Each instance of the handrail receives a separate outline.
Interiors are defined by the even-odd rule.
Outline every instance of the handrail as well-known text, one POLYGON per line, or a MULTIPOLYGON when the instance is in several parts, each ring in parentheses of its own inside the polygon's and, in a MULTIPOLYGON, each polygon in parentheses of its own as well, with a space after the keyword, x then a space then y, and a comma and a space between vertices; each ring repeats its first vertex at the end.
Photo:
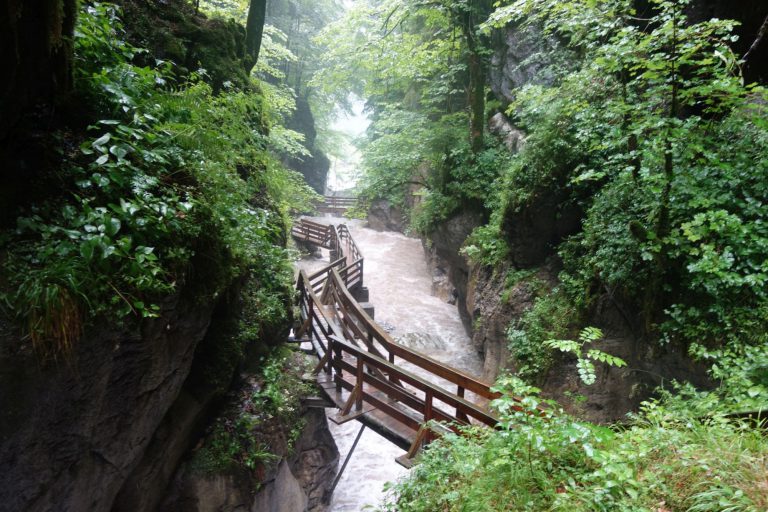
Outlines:
POLYGON ((355 197, 325 196, 315 204, 320 211, 327 210, 346 210, 355 206, 359 200, 355 197))
POLYGON ((318 341, 323 352, 321 358, 322 367, 329 373, 335 370, 337 387, 351 390, 359 386, 359 396, 355 397, 355 401, 365 401, 370 403, 409 426, 416 429, 422 424, 432 419, 461 424, 469 424, 471 418, 493 427, 498 421, 496 417, 477 405, 469 401, 459 393, 451 393, 419 376, 394 364, 381 356, 354 345, 345 340, 338 334, 344 332, 333 315, 328 313, 328 309, 312 307, 319 304, 319 299, 311 288, 305 288, 309 281, 305 271, 300 271, 299 288, 305 290, 312 316, 320 316, 327 326, 327 331, 318 332, 318 341), (396 399, 409 410, 423 416, 421 421, 409 417, 380 396, 366 392, 362 384, 366 384, 371 387, 380 391, 382 395, 396 399), (424 393, 424 398, 416 397, 403 387, 403 382, 424 393), (435 405, 436 400, 456 409, 456 414, 450 414, 435 405), (357 378, 357 383, 351 383, 343 379, 343 372, 354 374, 357 378), (343 359, 342 352, 352 356, 358 361, 355 365, 343 359), (368 372, 359 371, 360 364, 368 367, 368 372))
MULTIPOLYGON (((303 233, 321 234, 321 226, 324 230, 324 247, 331 249, 338 259, 310 275, 301 269, 297 282, 303 332, 308 332, 319 359, 316 372, 323 370, 334 378, 337 390, 345 389, 351 393, 342 408, 342 415, 347 415, 353 405, 363 415, 362 403, 367 402, 390 417, 417 431, 409 457, 420 443, 430 441, 433 435, 423 424, 433 419, 454 424, 468 424, 473 420, 493 427, 499 420, 485 409, 485 399, 495 399, 502 395, 491 390, 490 385, 460 370, 399 344, 372 319, 352 295, 350 288, 362 283, 364 259, 347 226, 323 225, 302 219, 309 226, 303 233), (398 366, 397 357, 456 387, 454 392, 398 366), (435 400, 455 409, 455 415, 435 406, 435 400), (479 403, 475 403, 464 395, 469 391, 478 397, 479 403), (404 388, 406 384, 424 394, 422 398, 414 395, 412 389, 404 388), (352 380, 345 378, 344 373, 354 376, 352 380)), ((456 429, 455 425, 448 425, 450 429, 456 429)))
MULTIPOLYGON (((395 377, 399 380, 425 393, 425 399, 420 399, 411 395, 400 402, 412 408, 415 403, 426 404, 433 400, 438 400, 449 406, 457 409, 457 416, 452 415, 432 406, 432 417, 425 417, 424 421, 435 419, 449 420, 463 424, 469 424, 469 420, 460 418, 462 413, 490 426, 495 426, 499 420, 492 414, 457 394, 451 393, 429 381, 405 369, 399 367, 379 356, 355 346, 336 335, 331 335, 331 350, 340 350, 349 354, 362 361, 366 367, 379 369, 391 378, 395 377)), ((402 386, 393 385, 388 381, 383 381, 371 373, 364 373, 363 382, 372 386, 388 394, 397 393, 402 390, 402 386)), ((351 371, 353 367, 350 363, 341 363, 343 370, 351 371)))
POLYGON ((491 391, 489 385, 459 370, 397 343, 389 334, 378 326, 353 298, 345 286, 339 284, 344 282, 334 268, 330 275, 337 289, 344 297, 343 309, 348 313, 352 312, 354 317, 362 323, 368 334, 381 344, 389 354, 390 362, 394 362, 395 356, 426 370, 435 375, 487 399, 494 399, 500 397, 500 393, 491 391))
POLYGON ((364 259, 361 252, 355 243, 347 226, 342 223, 338 228, 334 225, 326 225, 302 218, 293 227, 291 231, 296 238, 315 244, 330 250, 336 260, 311 276, 310 280, 314 285, 318 275, 326 273, 334 266, 342 267, 341 261, 345 264, 344 280, 347 288, 363 287, 363 273, 364 259))

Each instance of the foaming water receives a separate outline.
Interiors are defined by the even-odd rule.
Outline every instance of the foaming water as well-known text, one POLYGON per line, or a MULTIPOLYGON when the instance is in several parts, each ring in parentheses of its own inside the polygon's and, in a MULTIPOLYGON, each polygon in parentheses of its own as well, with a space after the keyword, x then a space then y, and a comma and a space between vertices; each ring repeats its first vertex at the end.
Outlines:
MULTIPOLYGON (((482 375, 482 362, 473 349, 455 307, 431 295, 431 277, 428 271, 420 241, 395 232, 379 232, 362 227, 362 222, 343 219, 315 218, 319 222, 345 222, 364 257, 364 283, 369 289, 370 302, 375 306, 375 320, 398 341, 441 361, 474 375, 482 375)), ((394 481, 408 472, 395 462, 395 458, 403 454, 402 450, 372 431, 366 429, 335 491, 330 508, 332 512, 357 512, 365 509, 366 505, 374 507, 381 502, 384 496, 383 485, 389 481, 394 481)), ((328 421, 339 448, 342 459, 346 456, 360 428, 360 423, 355 421, 340 425, 328 421)), ((303 260, 297 264, 302 268, 317 269, 328 261, 303 260)), ((338 411, 328 410, 330 416, 338 411)))

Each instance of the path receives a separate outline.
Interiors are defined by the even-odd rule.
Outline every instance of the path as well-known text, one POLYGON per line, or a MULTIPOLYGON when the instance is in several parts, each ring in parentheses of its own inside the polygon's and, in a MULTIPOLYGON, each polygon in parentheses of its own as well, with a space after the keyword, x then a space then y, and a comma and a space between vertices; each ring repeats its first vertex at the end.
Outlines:
MULTIPOLYGON (((370 300, 376 306, 376 320, 388 329, 398 341, 476 375, 480 373, 481 362, 472 349, 455 308, 431 296, 431 280, 427 270, 420 242, 397 233, 377 232, 361 227, 360 222, 347 221, 353 236, 365 257, 365 285, 370 289, 370 300)), ((371 431, 366 431, 335 493, 331 511, 360 510, 364 503, 380 502, 382 483, 396 479, 404 471, 393 462, 394 457, 403 452, 371 431)), ((346 453, 358 429, 357 421, 338 426, 331 424, 343 455, 346 453)), ((301 266, 316 270, 319 262, 306 259, 301 266)), ((326 222, 332 219, 313 219, 326 222)))

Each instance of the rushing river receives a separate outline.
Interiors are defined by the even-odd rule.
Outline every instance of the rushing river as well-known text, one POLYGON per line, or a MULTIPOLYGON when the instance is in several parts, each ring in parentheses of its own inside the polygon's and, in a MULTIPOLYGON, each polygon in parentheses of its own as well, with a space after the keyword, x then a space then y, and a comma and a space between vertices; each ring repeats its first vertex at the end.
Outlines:
MULTIPOLYGON (((442 361, 475 375, 481 375, 482 363, 472 348, 455 306, 450 305, 431 295, 431 282, 420 241, 398 233, 374 231, 363 227, 363 222, 336 218, 314 218, 320 222, 346 223, 364 257, 364 283, 370 290, 370 302, 375 306, 375 320, 398 341, 442 361)), ((396 480, 408 472, 395 462, 395 458, 403 454, 402 450, 369 429, 366 429, 335 491, 330 510, 334 512, 360 512, 367 505, 378 505, 384 496, 383 483, 396 480)), ((356 420, 339 426, 329 420, 329 425, 339 447, 343 462, 361 426, 356 420)), ((324 259, 306 259, 297 263, 309 271, 317 269, 328 263, 327 251, 323 251, 324 259)), ((335 415, 337 411, 329 410, 328 415, 335 415)))

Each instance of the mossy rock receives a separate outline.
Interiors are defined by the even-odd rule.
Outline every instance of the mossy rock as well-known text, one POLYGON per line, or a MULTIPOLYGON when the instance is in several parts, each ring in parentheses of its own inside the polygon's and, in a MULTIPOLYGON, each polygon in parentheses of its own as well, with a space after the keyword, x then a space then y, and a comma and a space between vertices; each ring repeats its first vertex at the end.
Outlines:
POLYGON ((215 91, 219 91, 227 81, 239 89, 252 89, 253 85, 249 79, 243 60, 245 44, 245 29, 235 22, 208 18, 194 10, 190 4, 182 0, 172 0, 156 4, 134 0, 118 0, 118 4, 122 6, 125 14, 127 38, 132 45, 148 49, 153 58, 165 59, 174 62, 178 66, 177 73, 182 77, 192 71, 202 68, 206 70, 208 75, 207 80, 215 91))

